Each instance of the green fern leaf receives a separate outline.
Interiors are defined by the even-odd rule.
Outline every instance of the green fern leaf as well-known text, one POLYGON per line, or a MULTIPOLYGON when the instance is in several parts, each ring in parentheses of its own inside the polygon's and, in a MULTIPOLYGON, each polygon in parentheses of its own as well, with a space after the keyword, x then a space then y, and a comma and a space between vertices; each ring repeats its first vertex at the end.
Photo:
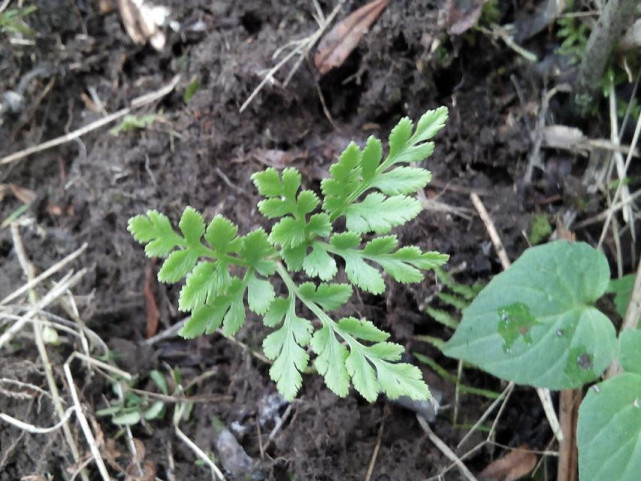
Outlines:
POLYGON ((282 326, 277 330, 267 336, 263 342, 263 351, 268 358, 275 361, 270 370, 270 376, 276 383, 279 391, 285 399, 292 400, 298 392, 302 384, 302 373, 307 367, 309 360, 309 356, 303 347, 309 343, 312 330, 312 325, 308 320, 297 317, 293 309, 294 301, 291 297, 289 306, 285 314, 282 326))
POLYGON ((164 262, 158 274, 158 281, 165 283, 173 283, 177 282, 189 273, 194 267, 198 259, 198 253, 190 249, 183 250, 178 250, 171 253, 164 262))
POLYGON ((303 262, 303 268, 309 277, 318 277, 322 280, 327 281, 332 279, 337 274, 337 266, 335 261, 320 244, 315 244, 312 249, 311 253, 306 256, 303 262))
POLYGON ((345 363, 349 354, 347 348, 338 341, 333 331, 326 326, 315 332, 310 344, 312 349, 317 355, 314 364, 317 370, 323 377, 326 384, 330 390, 340 397, 344 397, 348 394, 350 385, 349 376, 345 363))
POLYGON ((254 274, 249 278, 247 293, 248 301, 248 305, 251 310, 257 314, 262 315, 266 313, 275 298, 275 292, 271 283, 266 280, 257 278, 254 274))
POLYGON ((373 181, 372 186, 378 189, 385 194, 389 195, 406 194, 412 194, 422 189, 431 181, 432 175, 429 171, 421 168, 405 167, 399 167, 388 172, 381 174, 373 181))
POLYGON ((324 309, 329 311, 337 309, 346 303, 350 298, 352 294, 352 287, 348 284, 328 284, 322 283, 317 286, 309 281, 299 286, 299 294, 302 298, 320 305, 324 309))
POLYGON ((345 214, 347 227, 350 231, 361 233, 373 232, 378 233, 386 233, 396 226, 401 225, 414 218, 422 209, 420 202, 415 199, 401 195, 386 197, 380 193, 370 193, 362 202, 349 205, 345 210, 345 214))
POLYGON ((272 259, 276 252, 273 246, 269 243, 267 235, 263 229, 257 229, 244 236, 241 249, 239 253, 249 267, 253 268, 263 276, 268 276, 274 274, 276 268, 275 263, 272 259))
POLYGON ((205 233, 205 238, 214 251, 217 257, 222 257, 231 252, 238 252, 242 244, 241 239, 237 237, 238 227, 222 215, 217 215, 210 223, 205 233))
POLYGON ((201 239, 205 231, 205 223, 202 215, 193 208, 188 206, 185 209, 182 215, 179 223, 179 227, 189 246, 196 246, 200 245, 201 239))
POLYGON ((182 237, 175 232, 171 225, 167 216, 154 210, 149 210, 146 215, 139 215, 130 219, 128 225, 128 229, 136 241, 146 245, 145 252, 148 257, 165 257, 174 249, 178 246, 184 245, 184 241, 182 237))

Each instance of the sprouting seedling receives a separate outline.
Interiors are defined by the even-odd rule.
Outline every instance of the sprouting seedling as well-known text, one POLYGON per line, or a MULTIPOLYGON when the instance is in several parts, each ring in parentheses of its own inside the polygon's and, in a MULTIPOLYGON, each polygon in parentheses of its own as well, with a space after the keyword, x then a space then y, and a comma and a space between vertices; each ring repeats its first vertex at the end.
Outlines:
POLYGON ((166 215, 153 210, 129 220, 129 229, 135 239, 143 244, 148 257, 167 257, 158 274, 159 281, 174 283, 187 278, 179 296, 179 308, 192 314, 181 331, 182 337, 191 338, 221 329, 225 336, 235 335, 246 320, 246 307, 263 318, 263 323, 274 331, 263 340, 263 353, 274 362, 269 373, 284 398, 292 399, 298 392, 312 352, 316 369, 324 378, 326 385, 339 396, 347 396, 350 384, 369 401, 374 401, 381 391, 393 399, 403 395, 419 400, 429 398, 429 391, 417 367, 400 361, 404 347, 388 341, 389 335, 368 320, 346 317, 336 320, 328 314, 348 302, 355 287, 373 294, 382 294, 386 287, 381 270, 397 282, 414 283, 423 280, 423 271, 446 263, 448 256, 434 252, 423 252, 416 246, 399 246, 397 237, 389 232, 413 219, 423 208, 416 195, 432 179, 429 170, 408 164, 423 160, 432 154, 435 145, 430 141, 445 124, 448 110, 443 107, 423 114, 415 128, 410 118, 403 118, 389 135, 389 151, 384 158, 382 143, 372 136, 362 149, 351 142, 330 169, 330 177, 321 182, 322 200, 313 190, 301 189, 301 174, 295 169, 289 168, 279 172, 272 168, 254 174, 252 180, 263 199, 257 207, 266 218, 277 220, 269 233, 260 228, 240 237, 236 224, 219 214, 207 226, 202 215, 189 206, 185 210, 175 231, 166 215), (349 283, 332 282, 338 272, 337 258, 341 259, 349 283), (272 281, 274 277, 280 278, 285 288, 278 295, 272 281), (302 318, 302 306, 312 313, 313 319, 302 318), (309 278, 321 281, 299 281, 301 270, 309 278), (343 222, 346 227, 342 232, 335 231, 343 222))

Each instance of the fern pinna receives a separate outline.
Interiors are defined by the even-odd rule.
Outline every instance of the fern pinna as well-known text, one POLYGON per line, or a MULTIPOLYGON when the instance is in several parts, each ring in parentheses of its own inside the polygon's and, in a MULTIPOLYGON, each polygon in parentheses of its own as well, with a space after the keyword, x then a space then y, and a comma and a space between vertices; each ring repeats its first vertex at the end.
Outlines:
POLYGON ((416 246, 399 246, 397 237, 389 232, 413 219, 423 208, 415 194, 429 183, 432 173, 413 164, 430 156, 435 148, 431 140, 447 121, 447 109, 443 107, 423 114, 415 127, 409 118, 403 118, 389 135, 389 151, 384 158, 381 141, 371 136, 362 150, 352 141, 330 168, 330 177, 321 182, 322 201, 314 191, 302 189, 299 170, 289 168, 279 172, 272 168, 254 174, 251 178, 263 199, 257 207, 266 218, 277 220, 269 233, 260 228, 241 237, 235 224, 219 214, 206 226, 202 215, 189 206, 185 210, 175 231, 166 215, 153 210, 129 220, 129 229, 149 257, 167 257, 157 275, 161 282, 174 283, 186 278, 179 297, 179 309, 192 314, 181 331, 182 337, 191 338, 221 329, 225 336, 234 336, 246 320, 246 307, 263 318, 263 323, 273 330, 263 341, 263 353, 274 362, 269 372, 282 395, 290 400, 298 394, 311 353, 315 354, 314 365, 330 389, 339 396, 347 396, 351 384, 370 403, 382 392, 392 399, 405 396, 418 400, 428 399, 429 391, 417 367, 399 361, 404 347, 388 341, 389 335, 368 320, 348 317, 335 320, 328 314, 349 301, 354 287, 379 295, 386 289, 381 270, 399 283, 422 282, 424 271, 446 263, 448 256, 435 252, 423 252, 416 246), (349 283, 332 283, 338 271, 337 258, 341 259, 349 283), (287 292, 277 293, 270 279, 280 276, 287 292), (301 283, 291 275, 301 271, 313 280, 301 283), (312 320, 300 316, 300 306, 305 306, 316 318, 312 320), (344 218, 345 231, 335 232, 339 218, 344 218))

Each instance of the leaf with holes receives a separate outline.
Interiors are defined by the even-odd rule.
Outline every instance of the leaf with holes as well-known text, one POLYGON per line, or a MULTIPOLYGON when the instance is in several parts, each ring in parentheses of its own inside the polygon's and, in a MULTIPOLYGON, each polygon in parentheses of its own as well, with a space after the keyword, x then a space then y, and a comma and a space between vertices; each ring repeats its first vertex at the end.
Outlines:
POLYGON ((518 383, 558 390, 576 388, 595 380, 611 362, 616 352, 616 337, 614 327, 609 319, 592 305, 606 291, 609 279, 609 266, 603 254, 586 244, 559 241, 529 249, 508 269, 494 278, 463 313, 463 318, 455 334, 445 345, 443 353, 470 363, 500 378, 518 383))

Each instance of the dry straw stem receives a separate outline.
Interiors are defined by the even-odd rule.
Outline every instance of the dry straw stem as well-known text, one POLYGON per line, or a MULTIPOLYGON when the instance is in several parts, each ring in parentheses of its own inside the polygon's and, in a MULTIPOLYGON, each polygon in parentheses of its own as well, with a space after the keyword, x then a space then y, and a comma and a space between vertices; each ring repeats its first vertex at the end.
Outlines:
POLYGON ((176 434, 196 455, 199 458, 210 467, 214 476, 217 480, 224 481, 226 479, 221 471, 217 466, 202 449, 180 430, 179 423, 184 411, 185 404, 181 404, 175 411, 173 419, 173 423, 176 434))
MULTIPOLYGON (((510 267, 511 263, 503 246, 501 240, 491 219, 484 205, 477 194, 472 191, 470 197, 481 218, 485 225, 487 231, 501 262, 503 269, 506 270, 510 267)), ((556 413, 554 407, 549 389, 537 388, 536 390, 551 428, 557 440, 561 443, 564 439, 563 433, 556 413)))
MULTIPOLYGON (((54 407, 60 419, 63 432, 72 454, 75 463, 80 462, 80 454, 69 426, 65 421, 65 414, 50 360, 46 348, 43 336, 42 327, 39 323, 33 323, 33 328, 36 346, 43 365, 48 386, 51 394, 54 407)), ((26 254, 17 224, 13 223, 11 226, 11 231, 14 248, 20 264, 29 281, 33 281, 34 277, 34 269, 26 254)), ((29 299, 32 306, 36 307, 38 303, 37 297, 35 292, 32 287, 29 291, 29 299)), ((84 480, 88 481, 88 477, 87 473, 83 471, 81 475, 84 480)))
MULTIPOLYGON (((632 159, 632 154, 638 142, 641 131, 641 117, 640 115, 636 125, 631 144, 631 149, 627 156, 623 169, 619 174, 621 178, 625 178, 632 159)), ((604 240, 614 212, 609 209, 602 230, 599 240, 598 245, 600 247, 604 240)), ((613 202, 617 202, 620 197, 621 197, 624 185, 624 182, 619 182, 613 198, 613 202)))
POLYGON ((84 135, 99 128, 109 124, 122 117, 128 114, 133 110, 161 99, 170 93, 178 83, 180 76, 176 75, 170 83, 158 90, 136 98, 132 101, 130 106, 118 111, 72 132, 37 145, 28 148, 7 156, 0 158, 0 166, 6 165, 31 155, 57 146, 79 138, 84 135))
POLYGON ((425 432, 432 443, 449 459, 454 462, 461 472, 462 475, 469 481, 478 481, 477 479, 458 456, 432 431, 427 422, 421 415, 417 414, 417 419, 422 428, 425 432))

